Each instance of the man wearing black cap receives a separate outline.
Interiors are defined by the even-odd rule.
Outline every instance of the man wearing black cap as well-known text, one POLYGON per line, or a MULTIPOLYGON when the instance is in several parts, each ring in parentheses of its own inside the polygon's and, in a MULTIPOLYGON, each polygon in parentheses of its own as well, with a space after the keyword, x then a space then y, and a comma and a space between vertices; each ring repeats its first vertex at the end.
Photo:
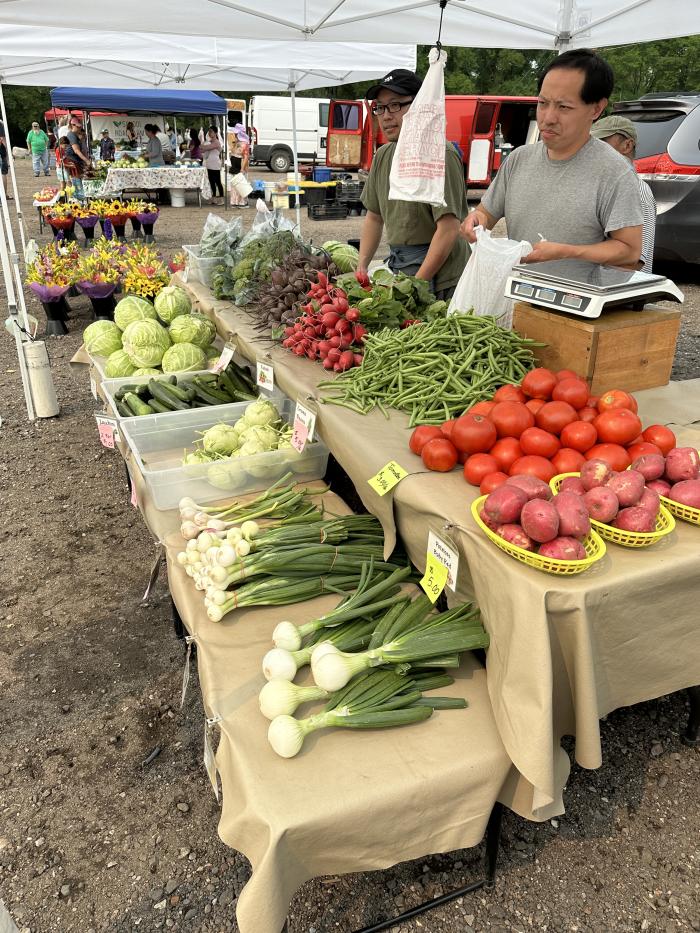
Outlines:
POLYGON ((379 245, 385 225, 390 247, 389 267, 393 271, 413 275, 430 282, 436 297, 447 299, 451 297, 467 261, 468 253, 465 242, 459 238, 460 223, 468 211, 462 162, 453 146, 446 143, 445 174, 445 206, 389 199, 390 171, 404 116, 423 82, 413 71, 396 69, 367 91, 366 98, 373 101, 373 113, 377 116, 381 130, 389 141, 376 152, 361 199, 367 211, 361 232, 359 273, 365 273, 379 245))

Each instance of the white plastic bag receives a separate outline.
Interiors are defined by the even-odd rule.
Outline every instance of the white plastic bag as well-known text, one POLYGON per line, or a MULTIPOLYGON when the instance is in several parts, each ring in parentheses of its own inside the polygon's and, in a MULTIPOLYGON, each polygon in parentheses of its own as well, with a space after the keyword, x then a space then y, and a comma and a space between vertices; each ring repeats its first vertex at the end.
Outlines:
POLYGON ((446 131, 444 72, 446 53, 433 48, 429 55, 430 67, 421 87, 404 117, 391 166, 389 199, 421 202, 444 207, 446 131))
POLYGON ((513 301, 504 295, 507 279, 512 269, 521 259, 532 251, 532 245, 526 241, 516 241, 505 238, 492 238, 491 231, 479 226, 474 229, 478 241, 472 247, 471 255, 457 285, 448 310, 448 314, 473 311, 476 316, 494 315, 501 326, 507 329, 512 327, 513 301))

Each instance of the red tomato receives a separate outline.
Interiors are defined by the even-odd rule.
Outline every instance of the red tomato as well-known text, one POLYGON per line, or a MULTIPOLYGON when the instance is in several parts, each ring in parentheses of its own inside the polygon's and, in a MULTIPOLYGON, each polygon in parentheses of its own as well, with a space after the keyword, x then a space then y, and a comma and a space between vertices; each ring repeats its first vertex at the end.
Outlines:
POLYGON ((583 408, 586 405, 589 394, 589 389, 587 383, 577 378, 567 378, 559 380, 552 393, 552 399, 555 401, 563 401, 568 403, 575 409, 583 408))
POLYGON ((540 456, 549 459, 560 449, 561 444, 558 438, 554 435, 537 427, 532 427, 525 430, 520 437, 519 441, 523 454, 540 456))
POLYGON ((552 464, 555 469, 557 474, 571 472, 575 473, 580 472, 581 467, 585 460, 585 456, 578 451, 567 447, 562 447, 552 459, 552 464))
POLYGON ((597 408, 598 402, 600 397, 595 395, 590 395, 586 403, 586 407, 597 408))
POLYGON ((463 466, 469 458, 470 455, 466 453, 458 451, 458 463, 463 466))
POLYGON ((478 414, 488 416, 497 402, 491 401, 480 401, 473 406, 464 414, 478 414))
POLYGON ((498 439, 488 453, 495 458, 498 464, 498 469, 503 472, 507 473, 514 462, 524 454, 517 439, 509 437, 498 439))
POLYGON ((557 382, 567 378, 580 378, 577 373, 570 369, 563 369, 556 372, 557 382))
POLYGON ((557 383, 557 376, 550 370, 543 367, 539 367, 528 372, 523 379, 521 383, 521 387, 524 394, 530 398, 535 399, 549 400, 553 390, 557 383))
POLYGON ((636 413, 637 409, 637 405, 636 401, 632 395, 622 390, 614 389, 602 394, 599 398, 597 406, 599 412, 621 409, 627 409, 636 413))
POLYGON ((528 409, 535 415, 546 402, 544 399, 536 398, 530 398, 525 404, 528 409))
POLYGON ((486 453, 477 453, 470 456, 465 463, 464 468, 464 474, 466 481, 475 486, 479 486, 487 474, 499 472, 499 468, 498 463, 494 457, 486 453))
POLYGON ((439 427, 442 434, 448 438, 451 438, 452 429, 454 425, 456 419, 451 419, 444 422, 439 427))
POLYGON ((499 486, 506 482, 508 478, 507 474, 502 472, 493 472, 485 476, 480 483, 480 494, 485 495, 490 493, 499 486))
POLYGON ((457 451, 451 441, 444 437, 430 439, 424 446, 421 453, 422 460, 428 469, 441 472, 448 472, 452 470, 457 463, 458 456, 457 451))
POLYGON ((586 422, 593 422, 599 413, 595 407, 587 406, 586 407, 579 409, 577 413, 579 420, 586 422))
POLYGON ((515 461, 509 472, 511 476, 520 475, 526 475, 535 476, 548 483, 551 478, 556 475, 556 471, 551 461, 541 456, 532 455, 530 456, 524 456, 515 461))
POLYGON ((519 437, 523 431, 535 424, 535 416, 523 403, 516 401, 504 401, 498 403, 491 412, 490 417, 497 429, 498 437, 519 437))
POLYGON ((477 414, 465 414, 456 419, 450 438, 458 450, 470 454, 488 451, 493 445, 497 438, 496 428, 493 422, 484 416, 477 414))
POLYGON ((537 413, 535 419, 538 427, 557 435, 561 432, 566 425, 577 420, 577 414, 575 409, 567 403, 562 401, 552 401, 544 405, 537 413))
POLYGON ((669 428, 663 425, 656 424, 650 426, 643 431, 643 435, 644 441, 654 444, 660 449, 662 454, 666 456, 672 448, 676 447, 676 436, 669 428))
POLYGON ((420 455, 423 447, 428 441, 434 438, 439 438, 444 436, 442 431, 439 427, 433 426, 423 425, 415 428, 411 435, 409 442, 409 446, 413 454, 420 455))
POLYGON ((628 446, 628 447, 632 445, 643 443, 644 441, 643 435, 640 433, 637 437, 631 440, 626 446, 628 446))
POLYGON ((565 426, 561 433, 561 443, 566 448, 570 448, 583 453, 595 444, 597 439, 597 430, 593 424, 583 421, 576 421, 565 426))
POLYGON ((634 462, 639 457, 651 454, 658 454, 664 456, 661 450, 657 445, 646 442, 641 442, 639 443, 635 443, 627 447, 627 452, 632 462, 634 462))
POLYGON ((494 393, 493 400, 498 403, 504 401, 515 401, 523 403, 526 401, 526 396, 522 389, 516 385, 509 384, 502 386, 494 393))
POLYGON ((631 459, 626 449, 618 444, 610 443, 602 443, 596 445, 588 450, 585 455, 585 460, 598 459, 604 460, 612 470, 619 471, 624 471, 631 465, 631 459))
POLYGON ((642 427, 641 422, 637 415, 625 408, 605 410, 592 422, 598 433, 599 442, 625 445, 631 443, 639 434, 642 427))

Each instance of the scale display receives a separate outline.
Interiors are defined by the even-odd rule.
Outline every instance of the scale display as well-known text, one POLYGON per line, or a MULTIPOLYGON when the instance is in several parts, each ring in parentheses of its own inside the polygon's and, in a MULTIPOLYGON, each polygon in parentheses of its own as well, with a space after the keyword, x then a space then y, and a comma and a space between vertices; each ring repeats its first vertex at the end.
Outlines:
POLYGON ((515 265, 506 284, 506 297, 525 300, 534 305, 589 318, 597 318, 604 310, 619 307, 640 310, 650 301, 669 299, 682 302, 683 296, 674 283, 663 276, 575 260, 556 260, 539 263, 515 265))

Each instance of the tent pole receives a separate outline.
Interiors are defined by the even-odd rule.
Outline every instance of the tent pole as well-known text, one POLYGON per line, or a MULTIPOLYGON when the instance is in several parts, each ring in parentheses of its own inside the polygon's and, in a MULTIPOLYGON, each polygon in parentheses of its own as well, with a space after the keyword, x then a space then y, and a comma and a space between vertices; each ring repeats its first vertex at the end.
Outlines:
POLYGON ((301 238, 301 216, 298 155, 297 134, 295 91, 295 84, 290 81, 292 124, 293 152, 294 172, 294 185, 296 189, 295 195, 296 209, 296 217, 297 235, 301 238))
POLYGON ((228 189, 229 162, 228 147, 228 109, 222 118, 223 130, 223 148, 224 158, 223 162, 224 180, 224 210, 227 210, 229 206, 228 189))
POLYGON ((19 231, 23 255, 26 250, 26 239, 27 239, 23 215, 16 177, 14 161, 9 136, 9 127, 5 105, 3 90, 3 81, 0 79, 0 112, 2 121, 6 132, 8 160, 14 193, 15 204, 15 208, 18 220, 19 231))
POLYGON ((13 242, 7 198, 3 188, 0 184, 0 202, 2 209, 0 213, 0 262, 6 287, 9 318, 13 323, 12 330, 15 341, 28 418, 32 422, 36 418, 23 344, 23 337, 20 327, 29 330, 26 308, 20 280, 20 299, 19 306, 22 313, 18 315, 18 305, 11 266, 10 251, 13 255, 12 259, 18 270, 18 259, 12 245, 8 250, 8 244, 13 242))

